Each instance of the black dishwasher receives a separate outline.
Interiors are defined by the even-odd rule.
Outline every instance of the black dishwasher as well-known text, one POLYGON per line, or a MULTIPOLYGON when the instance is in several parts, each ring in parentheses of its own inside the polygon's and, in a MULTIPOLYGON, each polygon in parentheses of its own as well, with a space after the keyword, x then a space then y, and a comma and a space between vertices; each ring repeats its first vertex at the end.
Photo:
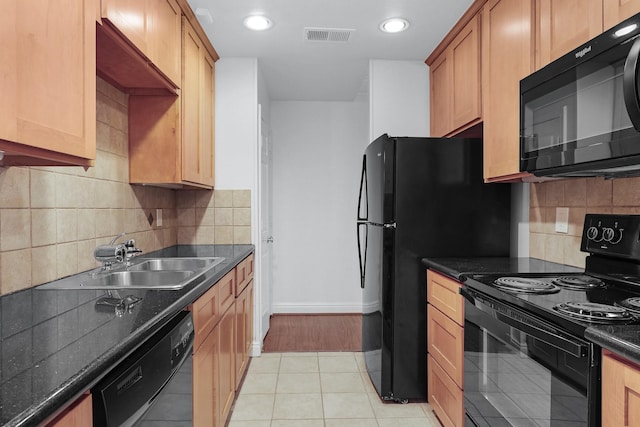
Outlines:
POLYGON ((165 426, 186 427, 192 425, 192 352, 194 337, 194 329, 191 313, 186 311, 179 314, 116 367, 92 389, 94 418, 93 427, 110 427, 137 426, 142 427, 165 426))

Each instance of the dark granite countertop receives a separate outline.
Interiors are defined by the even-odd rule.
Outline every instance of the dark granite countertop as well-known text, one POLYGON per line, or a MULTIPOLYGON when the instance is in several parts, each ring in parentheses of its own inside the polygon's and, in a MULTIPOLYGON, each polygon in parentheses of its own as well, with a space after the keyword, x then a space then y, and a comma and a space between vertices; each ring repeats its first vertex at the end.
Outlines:
MULTIPOLYGON (((427 268, 431 268, 449 276, 459 281, 464 281, 466 275, 477 273, 505 273, 509 274, 526 273, 580 272, 582 269, 533 258, 511 258, 505 257, 487 258, 479 257, 477 258, 426 258, 421 261, 427 268)), ((640 364, 640 325, 599 325, 595 324, 586 329, 585 338, 600 346, 640 364)))
POLYGON ((120 298, 130 296, 143 299, 129 312, 117 317, 115 310, 96 305, 96 301, 105 294, 105 290, 57 290, 33 288, 0 297, 0 426, 34 426, 47 419, 94 385, 112 368, 173 317, 200 296, 254 250, 253 245, 208 245, 188 246, 178 245, 143 256, 168 257, 176 256, 225 257, 224 261, 180 290, 119 290, 120 298))
POLYGON ((503 273, 507 274, 528 273, 567 272, 579 272, 584 270, 570 266, 528 257, 517 258, 503 257, 474 257, 472 258, 425 258, 421 261, 427 268, 431 268, 449 276, 459 281, 464 281, 466 275, 472 274, 503 273))

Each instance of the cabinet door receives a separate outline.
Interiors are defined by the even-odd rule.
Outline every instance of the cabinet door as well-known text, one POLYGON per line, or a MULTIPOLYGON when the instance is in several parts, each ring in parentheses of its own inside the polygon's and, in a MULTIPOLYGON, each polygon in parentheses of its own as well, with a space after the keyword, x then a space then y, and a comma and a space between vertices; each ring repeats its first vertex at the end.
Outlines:
POLYGON ((519 81, 533 71, 534 41, 532 34, 532 23, 534 15, 534 0, 511 1, 507 0, 489 0, 482 10, 482 67, 484 134, 483 140, 484 154, 484 181, 497 181, 515 179, 527 174, 520 174, 519 155, 519 81))
POLYGON ((216 327, 204 340, 202 344, 193 355, 193 426, 217 426, 224 425, 219 423, 219 410, 220 410, 218 397, 219 393, 219 370, 218 359, 220 339, 220 330, 216 327))
POLYGON ((463 297, 459 294, 459 290, 461 283, 429 269, 427 272, 427 300, 429 304, 435 307, 458 324, 464 327, 464 306, 463 297))
POLYGON ((583 44, 603 31, 603 7, 602 0, 540 0, 540 4, 537 31, 539 43, 537 68, 540 68, 583 44))
MULTIPOLYGON (((5 0, 0 7, 0 37, 3 41, 0 45, 0 94, 0 149, 8 155, 25 155, 50 160, 39 164, 74 164, 89 166, 95 158, 96 116, 96 23, 95 2, 73 0, 49 1, 37 0, 5 0)), ((5 157, 5 164, 10 164, 9 159, 5 157)), ((38 164, 26 162, 17 164, 38 164)))
POLYGON ((453 131, 481 117, 480 62, 480 52, 479 17, 475 16, 456 37, 452 43, 450 48, 452 80, 452 106, 451 110, 453 131))
POLYGON ((449 68, 450 64, 449 60, 448 51, 444 51, 430 66, 430 131, 432 136, 439 137, 446 135, 450 130, 452 125, 451 114, 452 77, 449 68))
POLYGON ((88 392, 79 398, 67 408, 57 417, 52 421, 45 426, 47 427, 83 427, 92 425, 93 420, 92 411, 92 400, 91 396, 88 392))
POLYGON ((607 30, 628 18, 640 12, 640 0, 603 0, 603 9, 604 17, 603 15, 604 25, 603 30, 607 30))
POLYGON ((219 371, 219 391, 218 395, 220 412, 220 425, 224 425, 227 419, 234 401, 236 388, 235 377, 235 336, 234 323, 235 311, 232 306, 223 316, 216 328, 219 332, 220 336, 218 367, 219 371))
POLYGON ((181 85, 181 9, 175 0, 146 0, 150 3, 149 10, 149 14, 147 18, 148 36, 147 42, 149 47, 150 59, 154 65, 172 81, 177 85, 181 85))
POLYGON ((213 60, 209 58, 197 34, 187 20, 183 18, 183 74, 182 97, 182 166, 183 180, 203 184, 208 182, 212 185, 213 152, 212 150, 213 136, 213 60))
POLYGON ((459 388, 463 388, 464 356, 464 335, 463 328, 446 316, 432 305, 430 304, 428 309, 427 318, 428 353, 445 371, 455 382, 459 388))
POLYGON ((428 401, 443 426, 448 427, 463 427, 465 418, 463 392, 451 379, 434 359, 429 354, 428 359, 428 401))
POLYGON ((151 5, 149 0, 102 0, 102 16, 109 21, 139 50, 149 58, 149 49, 147 45, 147 28, 149 23, 147 17, 151 5))
POLYGON ((248 293, 245 289, 236 299, 235 304, 235 329, 236 333, 235 344, 235 371, 236 389, 239 387, 248 360, 247 355, 245 350, 247 329, 246 328, 248 320, 246 316, 248 312, 248 293))
POLYGON ((605 352, 602 359, 602 427, 628 427, 640 425, 640 367, 629 362, 627 363, 619 358, 605 352))

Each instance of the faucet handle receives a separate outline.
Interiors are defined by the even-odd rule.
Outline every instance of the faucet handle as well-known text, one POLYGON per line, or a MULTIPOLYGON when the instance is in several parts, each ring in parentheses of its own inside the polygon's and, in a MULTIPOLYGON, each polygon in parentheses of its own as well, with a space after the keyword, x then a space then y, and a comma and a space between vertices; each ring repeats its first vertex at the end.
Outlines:
POLYGON ((124 231, 122 232, 113 238, 109 244, 109 245, 113 245, 115 244, 117 240, 126 235, 126 232, 124 231))

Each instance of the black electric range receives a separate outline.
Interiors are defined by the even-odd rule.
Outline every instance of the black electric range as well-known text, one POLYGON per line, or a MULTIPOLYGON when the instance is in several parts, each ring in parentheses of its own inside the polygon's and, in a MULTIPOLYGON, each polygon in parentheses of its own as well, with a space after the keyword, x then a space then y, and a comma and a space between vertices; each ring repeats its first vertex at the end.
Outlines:
POLYGON ((640 215, 601 215, 587 214, 585 220, 580 250, 587 253, 585 271, 573 273, 562 272, 554 273, 498 274, 488 273, 467 275, 460 292, 465 298, 464 356, 465 360, 465 409, 468 425, 483 427, 499 425, 512 426, 530 425, 595 427, 600 425, 600 347, 584 338, 586 328, 594 324, 640 324, 640 215))

